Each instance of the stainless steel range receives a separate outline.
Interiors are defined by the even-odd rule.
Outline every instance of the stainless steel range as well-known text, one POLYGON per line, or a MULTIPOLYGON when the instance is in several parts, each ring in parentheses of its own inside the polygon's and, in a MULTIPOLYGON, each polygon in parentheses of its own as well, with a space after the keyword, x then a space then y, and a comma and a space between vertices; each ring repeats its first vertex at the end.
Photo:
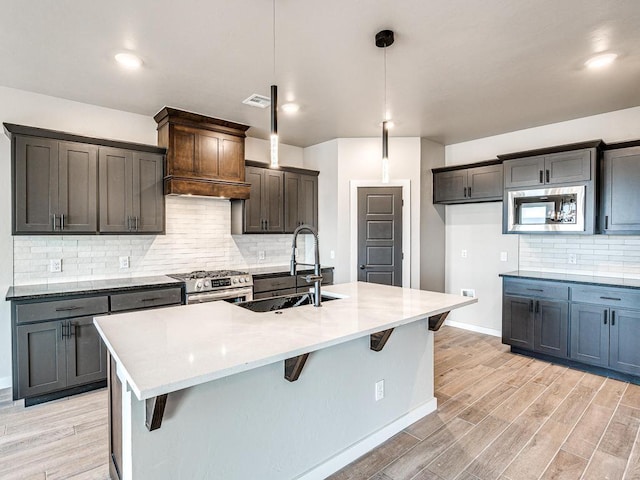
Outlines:
POLYGON ((170 274, 171 277, 184 281, 186 286, 186 303, 190 304, 224 300, 234 303, 253 299, 253 281, 252 277, 249 273, 231 270, 226 270, 208 271, 201 270, 182 274, 170 274))

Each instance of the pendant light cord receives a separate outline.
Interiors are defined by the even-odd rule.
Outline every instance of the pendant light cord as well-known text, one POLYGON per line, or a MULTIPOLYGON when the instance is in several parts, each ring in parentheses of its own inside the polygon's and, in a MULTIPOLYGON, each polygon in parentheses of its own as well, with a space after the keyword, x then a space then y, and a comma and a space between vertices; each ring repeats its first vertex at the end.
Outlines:
POLYGON ((273 20, 272 24, 273 28, 272 34, 273 38, 273 84, 276 84, 276 0, 273 0, 273 20))
POLYGON ((384 55, 384 103, 383 122, 387 120, 387 47, 386 45, 383 49, 384 55))

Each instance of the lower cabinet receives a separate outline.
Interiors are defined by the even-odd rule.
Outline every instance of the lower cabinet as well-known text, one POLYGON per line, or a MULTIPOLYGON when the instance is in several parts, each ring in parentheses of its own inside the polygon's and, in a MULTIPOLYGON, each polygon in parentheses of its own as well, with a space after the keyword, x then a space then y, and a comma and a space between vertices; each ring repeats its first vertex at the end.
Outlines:
POLYGON ((93 323, 93 317, 82 317, 71 320, 62 320, 18 326, 16 340, 18 363, 18 394, 20 398, 38 395, 65 388, 106 379, 106 350, 93 323))
POLYGON ((503 299, 503 343, 517 347, 551 355, 562 357, 567 357, 567 341, 568 303, 563 301, 548 300, 531 297, 521 297, 505 295, 503 299))
POLYGON ((588 364, 610 368, 614 370, 636 375, 640 375, 640 349, 637 344, 640 337, 640 311, 623 309, 616 309, 593 305, 573 304, 571 314, 571 358, 588 364))
POLYGON ((562 283, 549 280, 524 280, 504 277, 502 342, 519 349, 568 359, 585 364, 631 375, 640 376, 640 289, 562 283), (541 296, 557 296, 567 300, 549 299, 541 296))
MULTIPOLYGON (((296 277, 279 273, 275 273, 271 275, 267 274, 254 277, 253 296, 255 300, 260 299, 299 293, 309 292, 309 288, 313 287, 313 283, 309 284, 304 278, 307 274, 300 274, 296 277)), ((329 285, 333 284, 333 268, 324 268, 321 270, 322 278, 322 285, 329 285)))

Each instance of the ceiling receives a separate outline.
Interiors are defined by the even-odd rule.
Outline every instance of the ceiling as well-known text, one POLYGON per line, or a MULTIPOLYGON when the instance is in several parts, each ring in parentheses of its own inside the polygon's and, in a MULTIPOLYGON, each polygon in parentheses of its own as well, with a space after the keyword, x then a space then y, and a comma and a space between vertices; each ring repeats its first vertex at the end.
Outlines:
POLYGON ((294 99, 302 108, 295 114, 279 116, 280 142, 305 147, 338 137, 378 136, 383 113, 383 50, 374 46, 374 34, 387 27, 395 31, 397 40, 387 51, 388 109, 396 125, 391 136, 421 136, 446 144, 640 105, 640 1, 636 0, 331 0, 276 0, 276 61, 274 78, 272 28, 273 0, 114 0, 98 2, 83 0, 3 0, 0 27, 0 85, 6 86, 152 116, 166 105, 251 125, 250 136, 267 138, 270 112, 240 103, 253 92, 267 96, 275 77, 281 102, 294 99), (593 52, 616 51, 620 58, 607 70, 589 71, 582 64, 593 52), (122 49, 135 51, 144 59, 144 67, 136 72, 122 70, 112 59, 122 49))

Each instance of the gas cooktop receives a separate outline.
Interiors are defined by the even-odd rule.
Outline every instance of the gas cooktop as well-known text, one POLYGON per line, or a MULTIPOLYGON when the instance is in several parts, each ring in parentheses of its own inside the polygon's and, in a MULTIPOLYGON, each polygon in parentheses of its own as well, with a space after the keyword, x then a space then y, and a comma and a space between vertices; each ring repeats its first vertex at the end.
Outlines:
POLYGON ((252 277, 249 273, 233 270, 214 270, 212 271, 199 270, 187 273, 168 274, 172 277, 184 281, 186 286, 186 293, 204 292, 243 287, 251 287, 253 284, 252 277))

